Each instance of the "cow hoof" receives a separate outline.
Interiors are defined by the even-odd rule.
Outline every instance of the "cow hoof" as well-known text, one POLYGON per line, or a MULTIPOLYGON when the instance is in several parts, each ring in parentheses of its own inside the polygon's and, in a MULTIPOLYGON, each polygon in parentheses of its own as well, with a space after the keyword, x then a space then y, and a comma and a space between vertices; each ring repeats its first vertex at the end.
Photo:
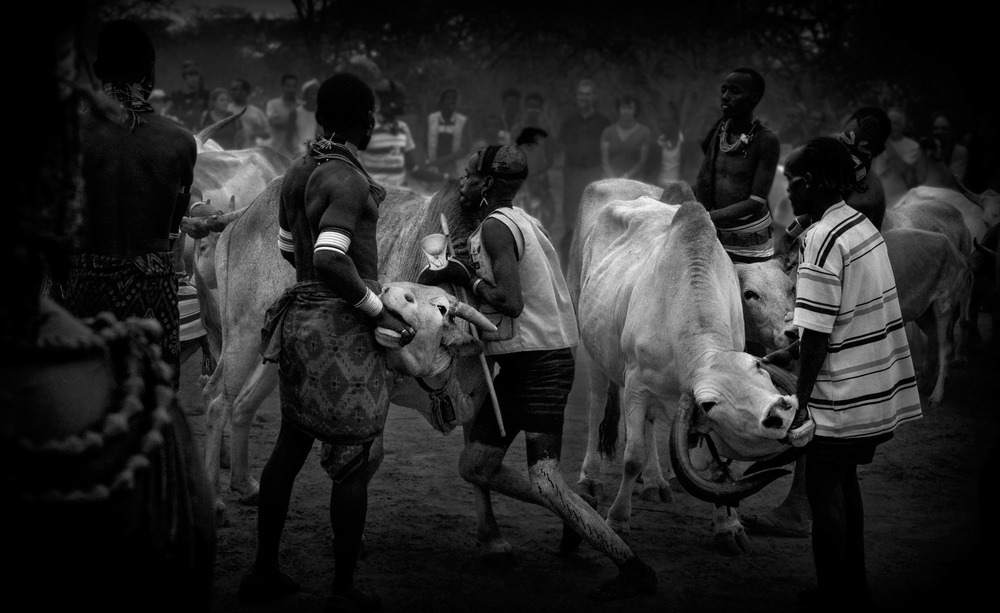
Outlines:
POLYGON ((214 505, 215 519, 217 527, 224 527, 228 525, 228 517, 226 511, 226 506, 224 502, 217 500, 214 505))
POLYGON ((943 392, 936 391, 931 394, 928 400, 931 406, 937 405, 941 403, 943 399, 943 392))
POLYGON ((729 557, 735 557, 750 553, 751 549, 750 541, 744 530, 741 530, 735 533, 731 532, 723 532, 714 534, 714 546, 717 551, 724 556, 729 557))
POLYGON ((621 538, 626 539, 630 533, 630 526, 628 520, 616 520, 609 517, 606 521, 607 525, 621 538))
POLYGON ((665 484, 658 486, 648 486, 641 492, 640 497, 643 501, 652 502, 673 503, 673 495, 670 487, 665 484))
POLYGON ((579 493, 594 509, 604 498, 604 489, 602 484, 598 481, 590 479, 586 479, 579 482, 579 493))
POLYGON ((231 484, 230 489, 239 495, 238 500, 240 504, 251 506, 257 506, 259 501, 259 484, 254 479, 250 479, 246 482, 241 484, 231 484))

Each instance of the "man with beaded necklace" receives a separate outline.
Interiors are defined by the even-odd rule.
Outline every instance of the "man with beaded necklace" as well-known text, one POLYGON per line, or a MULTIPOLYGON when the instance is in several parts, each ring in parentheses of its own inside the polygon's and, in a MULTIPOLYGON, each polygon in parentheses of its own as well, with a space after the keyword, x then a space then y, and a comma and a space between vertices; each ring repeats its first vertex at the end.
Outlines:
POLYGON ((326 611, 369 611, 380 607, 380 598, 354 588, 354 575, 367 513, 368 456, 372 443, 382 432, 389 404, 384 355, 375 338, 376 326, 398 334, 400 346, 411 341, 416 331, 384 307, 372 288, 378 289, 376 229, 385 189, 371 178, 358 159, 358 152, 368 145, 374 126, 374 93, 362 80, 351 74, 339 73, 320 84, 316 119, 324 133, 286 172, 281 190, 277 244, 282 256, 296 268, 296 282, 267 310, 261 348, 264 360, 278 362, 282 421, 278 437, 260 479, 257 556, 252 571, 242 578, 238 595, 245 602, 263 602, 298 590, 298 584, 279 569, 278 550, 294 482, 317 438, 322 441, 321 463, 331 479, 330 516, 334 537, 335 572, 326 611), (368 383, 364 387, 351 384, 360 377, 368 383))
POLYGON ((701 145, 705 156, 694 187, 697 198, 709 212, 723 247, 735 262, 754 262, 768 260, 774 254, 770 212, 767 197, 774 179, 780 152, 779 140, 773 132, 762 125, 753 113, 764 92, 764 78, 752 68, 737 68, 728 75, 721 88, 721 104, 723 116, 713 127, 701 145))

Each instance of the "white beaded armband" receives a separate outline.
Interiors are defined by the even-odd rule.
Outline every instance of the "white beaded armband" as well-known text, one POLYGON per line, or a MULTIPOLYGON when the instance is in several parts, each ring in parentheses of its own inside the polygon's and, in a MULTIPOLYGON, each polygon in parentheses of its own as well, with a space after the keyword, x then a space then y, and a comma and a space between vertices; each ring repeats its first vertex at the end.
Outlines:
POLYGON ((293 237, 291 233, 279 227, 278 240, 278 245, 280 250, 286 252, 294 252, 294 246, 293 237))
POLYGON ((351 234, 345 230, 339 229, 334 230, 325 230, 320 233, 315 245, 314 252, 325 251, 334 251, 345 255, 351 243, 351 234))
POLYGON ((370 317, 376 317, 383 311, 383 304, 376 294, 369 288, 366 288, 366 294, 360 301, 353 305, 356 308, 360 310, 370 317))

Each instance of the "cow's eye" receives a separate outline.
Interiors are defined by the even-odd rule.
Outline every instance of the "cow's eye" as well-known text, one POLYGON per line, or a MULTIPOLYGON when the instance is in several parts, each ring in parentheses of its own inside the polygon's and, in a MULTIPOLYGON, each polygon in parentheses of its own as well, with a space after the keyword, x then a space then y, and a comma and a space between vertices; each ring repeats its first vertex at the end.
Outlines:
POLYGON ((759 300, 759 295, 755 292, 751 290, 744 290, 743 296, 745 300, 759 300))
POLYGON ((439 305, 437 307, 439 311, 442 316, 446 316, 448 311, 448 310, 445 306, 439 305))

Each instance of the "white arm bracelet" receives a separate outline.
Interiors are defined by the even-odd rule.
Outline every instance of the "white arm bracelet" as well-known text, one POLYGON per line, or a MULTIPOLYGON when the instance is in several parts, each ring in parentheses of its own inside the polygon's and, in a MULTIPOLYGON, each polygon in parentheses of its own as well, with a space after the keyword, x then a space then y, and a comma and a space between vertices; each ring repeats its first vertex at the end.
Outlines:
POLYGON ((293 236, 289 231, 279 228, 278 239, 278 246, 281 251, 290 252, 294 252, 294 247, 293 236))
POLYGON ((351 244, 351 235, 343 230, 323 230, 318 237, 315 245, 314 252, 325 251, 335 251, 345 255, 351 244))
POLYGON ((477 295, 477 288, 482 281, 483 283, 483 278, 481 277, 477 277, 473 282, 471 286, 471 290, 473 295, 477 295))
POLYGON ((750 195, 749 197, 750 199, 762 204, 767 204, 767 200, 759 196, 754 195, 750 195))
POLYGON ((376 317, 383 311, 383 304, 376 294, 369 288, 366 288, 366 294, 360 301, 353 306, 359 309, 367 315, 371 317, 376 317))

